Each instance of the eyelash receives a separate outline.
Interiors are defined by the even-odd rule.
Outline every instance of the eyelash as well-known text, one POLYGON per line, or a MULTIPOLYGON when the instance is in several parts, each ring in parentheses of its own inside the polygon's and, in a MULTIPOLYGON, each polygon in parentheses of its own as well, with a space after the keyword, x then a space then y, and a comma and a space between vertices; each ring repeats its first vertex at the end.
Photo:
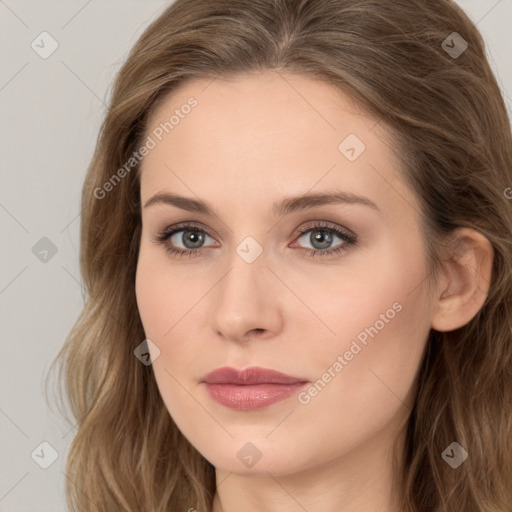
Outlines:
MULTIPOLYGON (((342 239, 344 243, 339 247, 325 250, 300 247, 297 250, 305 252, 312 257, 331 257, 344 252, 357 245, 357 241, 356 237, 341 229, 327 222, 318 222, 313 225, 298 231, 297 239, 302 237, 305 234, 311 231, 319 230, 333 234, 342 239)), ((170 247, 165 243, 171 236, 181 231, 189 231, 197 233, 204 233, 210 237, 214 238, 208 231, 191 224, 182 223, 171 227, 166 228, 152 239, 154 242, 164 245, 166 252, 175 257, 191 256, 200 255, 207 248, 191 249, 187 250, 170 247)))

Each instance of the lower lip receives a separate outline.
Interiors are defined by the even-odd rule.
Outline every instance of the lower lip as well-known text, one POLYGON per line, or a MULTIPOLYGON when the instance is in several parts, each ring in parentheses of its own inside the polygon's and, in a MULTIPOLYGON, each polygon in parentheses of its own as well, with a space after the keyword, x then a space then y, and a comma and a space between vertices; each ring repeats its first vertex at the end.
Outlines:
POLYGON ((254 410, 263 408, 275 403, 286 399, 297 393, 303 387, 307 384, 303 382, 295 384, 277 384, 269 383, 253 385, 217 384, 210 384, 204 383, 209 394, 214 400, 223 405, 236 410, 254 410))

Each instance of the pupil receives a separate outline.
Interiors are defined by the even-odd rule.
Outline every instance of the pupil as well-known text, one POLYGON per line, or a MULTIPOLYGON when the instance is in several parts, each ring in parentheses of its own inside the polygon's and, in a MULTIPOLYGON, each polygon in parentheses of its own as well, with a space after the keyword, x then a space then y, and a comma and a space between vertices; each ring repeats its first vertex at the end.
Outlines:
POLYGON ((332 236, 329 232, 318 230, 316 230, 311 232, 311 241, 313 246, 316 247, 315 242, 319 242, 321 245, 323 241, 323 245, 321 247, 317 247, 318 248, 325 248, 329 246, 332 241, 332 236))
POLYGON ((187 232, 191 234, 188 236, 186 236, 186 231, 182 237, 184 245, 190 248, 195 248, 201 245, 201 244, 204 240, 204 234, 202 233, 197 232, 193 231, 189 231, 187 232), (188 245, 189 240, 192 245, 192 247, 188 245))

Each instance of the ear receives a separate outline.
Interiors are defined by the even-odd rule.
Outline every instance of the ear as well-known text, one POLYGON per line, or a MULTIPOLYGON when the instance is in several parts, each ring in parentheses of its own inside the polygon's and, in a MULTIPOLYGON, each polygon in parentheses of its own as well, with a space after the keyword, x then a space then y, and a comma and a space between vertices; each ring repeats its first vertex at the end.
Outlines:
POLYGON ((491 277, 494 251, 488 239, 477 231, 469 228, 459 228, 454 235, 455 248, 449 258, 442 262, 441 274, 434 299, 432 317, 432 328, 437 331, 452 331, 465 325, 476 315, 483 305, 488 293, 491 277))

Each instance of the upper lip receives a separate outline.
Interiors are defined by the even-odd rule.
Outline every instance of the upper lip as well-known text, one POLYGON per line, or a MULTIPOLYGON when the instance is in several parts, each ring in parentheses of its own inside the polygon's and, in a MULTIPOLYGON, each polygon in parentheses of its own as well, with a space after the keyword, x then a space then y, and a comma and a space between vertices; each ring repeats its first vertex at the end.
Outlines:
POLYGON ((210 384, 226 384, 247 385, 268 383, 285 384, 294 384, 308 382, 306 379, 290 376, 274 370, 254 366, 243 369, 238 369, 231 367, 224 367, 216 369, 204 376, 201 381, 210 384))

